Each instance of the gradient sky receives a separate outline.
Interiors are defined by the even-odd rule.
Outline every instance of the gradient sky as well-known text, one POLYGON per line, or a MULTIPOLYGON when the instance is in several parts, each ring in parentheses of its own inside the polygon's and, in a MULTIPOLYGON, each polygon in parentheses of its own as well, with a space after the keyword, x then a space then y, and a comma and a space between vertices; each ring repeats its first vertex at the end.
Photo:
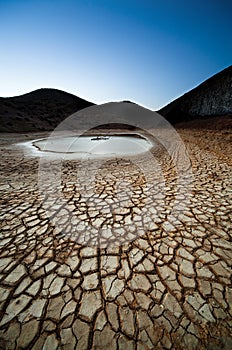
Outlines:
POLYGON ((96 103, 121 100, 131 100, 151 109, 157 109, 191 89, 209 77, 230 65, 232 61, 232 23, 231 19, 232 2, 228 0, 152 0, 52 0, 0 0, 0 96, 16 96, 43 87, 57 88, 71 93, 96 103))

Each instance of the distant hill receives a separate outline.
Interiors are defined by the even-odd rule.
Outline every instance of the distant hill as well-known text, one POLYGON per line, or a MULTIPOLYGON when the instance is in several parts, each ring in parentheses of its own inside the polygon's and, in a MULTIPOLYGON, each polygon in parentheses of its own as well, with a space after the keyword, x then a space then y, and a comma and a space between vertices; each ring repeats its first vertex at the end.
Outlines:
MULTIPOLYGON (((4 98, 0 96, 0 132, 20 132, 43 131, 51 131, 62 121, 70 115, 84 108, 94 105, 94 104, 69 93, 56 89, 42 88, 20 96, 4 98)), ((198 119, 202 120, 223 115, 227 115, 226 123, 229 122, 230 115, 232 115, 232 66, 230 66, 213 76, 198 86, 172 102, 158 111, 157 112, 162 115, 173 124, 181 123, 198 119)), ((130 101, 122 101, 128 103, 134 103, 130 101)))
POLYGON ((48 131, 52 130, 63 120, 70 115, 77 111, 90 106, 94 104, 76 96, 60 90, 55 89, 43 88, 44 89, 39 89, 23 95, 14 97, 0 98, 0 132, 19 132, 42 131, 48 131))
POLYGON ((215 116, 226 115, 232 114, 232 66, 229 67, 220 72, 208 79, 192 90, 172 102, 158 111, 162 115, 173 124, 181 122, 190 121, 196 119, 203 119, 215 116))

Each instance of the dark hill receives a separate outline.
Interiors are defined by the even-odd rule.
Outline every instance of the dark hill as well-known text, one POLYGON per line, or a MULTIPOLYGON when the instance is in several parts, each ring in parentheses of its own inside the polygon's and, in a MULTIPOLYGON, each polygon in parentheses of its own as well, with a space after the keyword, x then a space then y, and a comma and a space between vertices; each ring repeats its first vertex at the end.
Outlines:
POLYGON ((44 88, 45 89, 39 89, 20 96, 4 98, 0 97, 0 132, 19 132, 42 131, 48 131, 52 130, 63 120, 70 115, 79 110, 93 105, 94 104, 76 96, 60 90, 44 88))
POLYGON ((229 67, 220 72, 208 79, 198 86, 172 102, 158 111, 162 115, 172 123, 174 124, 180 122, 189 121, 195 119, 203 119, 216 116, 232 114, 232 66, 229 67))

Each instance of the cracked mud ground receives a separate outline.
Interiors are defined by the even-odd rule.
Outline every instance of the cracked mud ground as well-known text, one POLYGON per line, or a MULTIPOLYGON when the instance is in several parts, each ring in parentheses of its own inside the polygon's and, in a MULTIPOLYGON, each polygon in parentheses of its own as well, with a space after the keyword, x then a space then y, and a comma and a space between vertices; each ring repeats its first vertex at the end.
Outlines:
MULTIPOLYGON (((39 158, 23 154, 23 150, 11 145, 16 142, 37 138, 42 135, 1 135, 1 176, 0 180, 1 200, 0 283, 0 349, 31 349, 35 350, 72 349, 82 350, 89 349, 141 350, 150 349, 206 349, 219 350, 232 348, 232 305, 231 272, 232 257, 231 242, 231 145, 229 141, 229 133, 220 131, 180 129, 179 132, 184 141, 192 163, 193 179, 187 209, 182 207, 182 215, 168 215, 172 199, 176 195, 173 168, 164 165, 166 202, 159 197, 159 190, 152 198, 157 204, 151 208, 160 208, 157 213, 152 212, 146 217, 151 218, 149 229, 140 236, 135 214, 144 203, 147 196, 143 177, 132 164, 121 161, 108 163, 105 171, 117 181, 131 173, 133 194, 130 207, 113 216, 106 210, 103 216, 104 222, 117 229, 129 219, 131 242, 120 245, 116 244, 105 248, 81 245, 69 233, 74 229, 65 212, 61 216, 61 227, 65 228, 64 232, 50 220, 41 202, 37 187, 39 158)), ((103 223, 95 202, 89 210, 78 193, 71 175, 75 170, 75 162, 69 161, 63 173, 62 191, 79 221, 88 222, 99 228, 103 223)), ((107 180, 103 169, 95 190, 95 195, 114 200, 114 190, 111 177, 107 180)), ((183 200, 180 196, 179 201, 180 208, 183 200)))

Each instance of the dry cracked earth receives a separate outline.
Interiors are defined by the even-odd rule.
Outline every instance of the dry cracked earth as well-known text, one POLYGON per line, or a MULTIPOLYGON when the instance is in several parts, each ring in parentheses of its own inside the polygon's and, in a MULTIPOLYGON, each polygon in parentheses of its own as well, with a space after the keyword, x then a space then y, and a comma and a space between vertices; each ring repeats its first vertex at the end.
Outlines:
POLYGON ((112 350, 200 349, 217 350, 232 348, 232 300, 231 277, 232 252, 231 247, 231 143, 229 131, 182 128, 178 131, 184 142, 191 163, 192 177, 186 192, 185 182, 178 182, 175 167, 162 147, 154 151, 154 156, 159 162, 161 171, 157 172, 145 162, 147 173, 141 172, 139 156, 136 163, 122 159, 106 160, 96 171, 95 187, 81 192, 76 179, 78 161, 70 160, 63 164, 60 184, 57 188, 65 200, 65 205, 61 206, 52 186, 41 194, 38 184, 38 174, 39 158, 14 145, 17 142, 39 138, 42 134, 1 134, 1 164, 0 175, 1 207, 0 274, 0 349, 67 350, 103 349, 112 350), (83 194, 89 191, 93 194, 86 200, 83 194), (54 213, 49 211, 52 206, 54 213))

